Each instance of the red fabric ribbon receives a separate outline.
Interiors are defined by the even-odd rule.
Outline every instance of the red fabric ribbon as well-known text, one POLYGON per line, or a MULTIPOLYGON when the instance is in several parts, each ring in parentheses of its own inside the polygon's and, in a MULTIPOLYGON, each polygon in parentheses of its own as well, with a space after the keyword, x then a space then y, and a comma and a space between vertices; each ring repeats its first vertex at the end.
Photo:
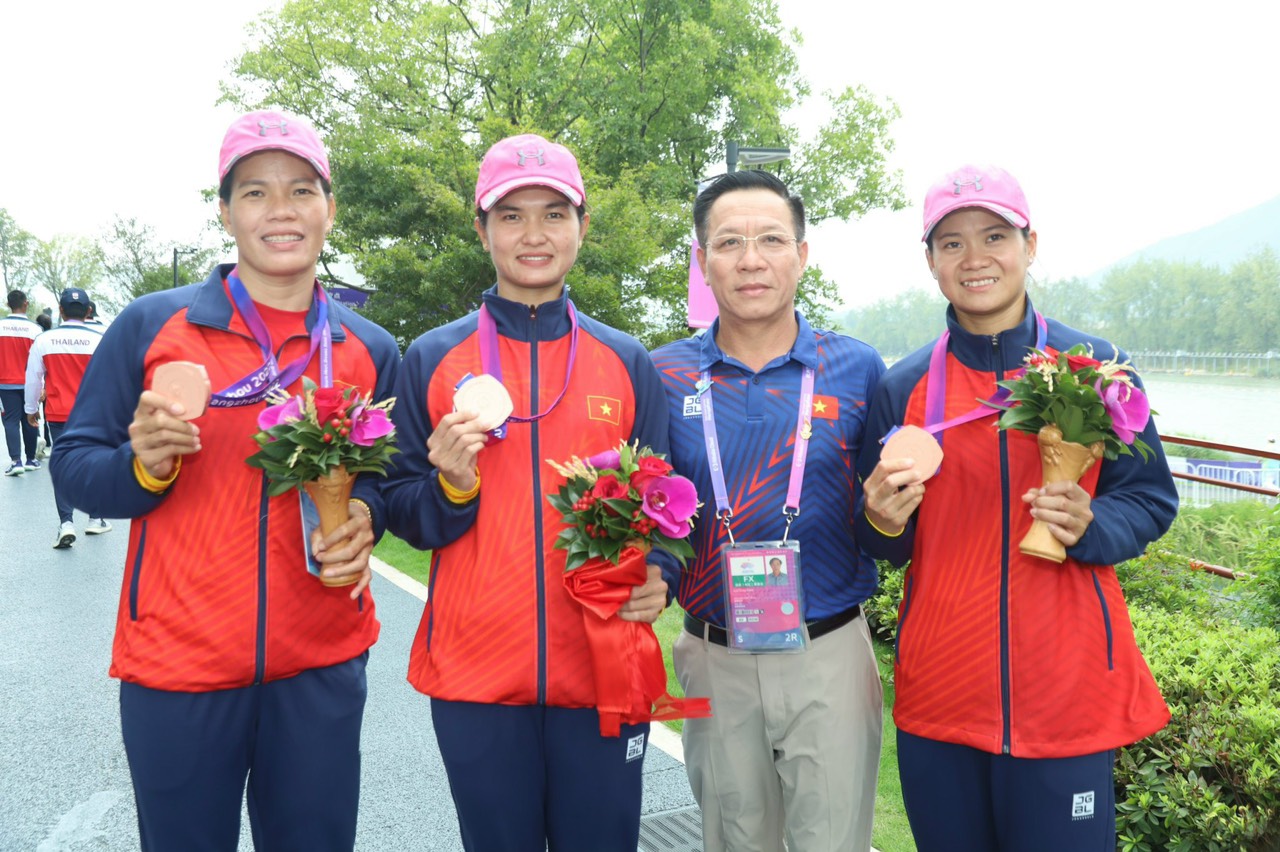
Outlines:
POLYGON ((601 736, 619 737, 621 725, 684 718, 703 718, 711 715, 708 698, 675 698, 666 692, 666 673, 661 646, 650 624, 621 620, 616 613, 630 598, 632 589, 647 582, 646 552, 629 545, 619 555, 619 565, 597 557, 564 574, 564 583, 571 597, 582 605, 582 615, 594 673, 601 736))

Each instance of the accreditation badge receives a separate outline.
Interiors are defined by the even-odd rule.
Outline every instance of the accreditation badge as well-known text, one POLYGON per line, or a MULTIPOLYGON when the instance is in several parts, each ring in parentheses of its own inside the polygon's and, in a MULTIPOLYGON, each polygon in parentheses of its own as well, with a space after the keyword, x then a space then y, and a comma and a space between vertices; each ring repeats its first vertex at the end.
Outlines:
POLYGON ((804 624, 799 541, 738 542, 721 550, 728 648, 731 653, 798 653, 807 650, 808 639, 804 624))

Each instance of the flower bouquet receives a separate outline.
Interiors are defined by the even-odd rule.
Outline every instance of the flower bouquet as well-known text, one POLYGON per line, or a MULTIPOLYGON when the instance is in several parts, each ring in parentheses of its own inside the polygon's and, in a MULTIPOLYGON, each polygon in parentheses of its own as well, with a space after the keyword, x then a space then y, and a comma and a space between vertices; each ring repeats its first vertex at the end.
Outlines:
MULTIPOLYGON (((1013 429, 1037 435, 1041 456, 1043 484, 1059 481, 1078 481, 1097 460, 1133 454, 1135 448, 1146 462, 1153 450, 1137 435, 1146 427, 1152 413, 1146 395, 1134 384, 1131 364, 1118 362, 1118 351, 1110 360, 1095 360, 1091 347, 1080 344, 1055 355, 1034 348, 1024 359, 1025 370, 1020 376, 996 383, 1010 393, 1004 401, 986 403, 1003 411, 996 426, 1001 429, 1013 429)), ((1060 562, 1066 558, 1065 549, 1043 522, 1036 520, 1020 544, 1021 552, 1060 562)))
MULTIPOLYGON (((277 388, 268 398, 269 404, 258 417, 259 432, 253 436, 260 449, 245 460, 249 465, 264 470, 270 482, 269 494, 274 497, 293 489, 305 490, 316 506, 322 534, 327 535, 350 518, 349 501, 356 474, 367 471, 383 474, 390 457, 396 453, 394 427, 388 416, 395 399, 372 404, 370 394, 352 386, 320 388, 304 376, 302 395, 292 396, 277 388)), ((340 584, 350 584, 356 580, 349 578, 340 584)))
POLYGON ((666 673, 660 645, 651 624, 620 620, 616 613, 629 600, 632 589, 647 582, 646 556, 655 545, 676 557, 682 565, 694 552, 687 541, 698 506, 695 485, 672 471, 671 465, 648 448, 625 444, 583 460, 575 456, 568 463, 547 462, 566 482, 548 499, 567 525, 553 545, 568 552, 564 582, 570 596, 580 603, 595 679, 601 736, 619 736, 621 724, 710 716, 709 701, 704 698, 675 699, 666 692, 666 673))

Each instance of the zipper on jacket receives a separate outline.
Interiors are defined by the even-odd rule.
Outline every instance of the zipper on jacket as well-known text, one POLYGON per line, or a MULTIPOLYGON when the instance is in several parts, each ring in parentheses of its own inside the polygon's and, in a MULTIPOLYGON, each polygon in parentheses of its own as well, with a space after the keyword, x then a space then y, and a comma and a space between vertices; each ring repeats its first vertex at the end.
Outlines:
MULTIPOLYGON (((1003 754, 1008 755, 1011 749, 1011 708, 1009 620, 1009 553, 1011 538, 1011 521, 1009 503, 1010 488, 1007 435, 1002 429, 998 434, 1000 459, 1002 531, 1000 598, 1000 669, 1002 718, 1003 722, 1001 748, 1003 754)), ((1004 380, 998 334, 990 337, 997 381, 1004 380)))
POLYGON ((267 612, 267 555, 269 500, 269 483, 265 472, 262 477, 258 537, 258 558, 258 605, 257 626, 255 642, 255 668, 253 684, 262 684, 265 674, 265 648, 267 612))
MULTIPOLYGON (((531 423, 531 445, 532 489, 535 496, 534 511, 535 576, 537 609, 537 704, 544 705, 547 698, 547 608, 545 584, 545 564, 543 548, 542 507, 539 458, 541 458, 539 420, 531 423)), ((540 404, 538 392, 538 362, 537 305, 531 305, 529 315, 531 327, 530 346, 530 414, 537 412, 540 404)))
POLYGON ((1100 603, 1107 644, 1107 664, 1108 670, 1114 670, 1113 649, 1113 637, 1111 621, 1106 599, 1096 569, 1091 571, 1095 590, 1100 603))
POLYGON ((138 621, 138 602, 140 579, 140 574, 146 542, 147 526, 147 521, 143 519, 130 582, 129 601, 131 621, 138 621))

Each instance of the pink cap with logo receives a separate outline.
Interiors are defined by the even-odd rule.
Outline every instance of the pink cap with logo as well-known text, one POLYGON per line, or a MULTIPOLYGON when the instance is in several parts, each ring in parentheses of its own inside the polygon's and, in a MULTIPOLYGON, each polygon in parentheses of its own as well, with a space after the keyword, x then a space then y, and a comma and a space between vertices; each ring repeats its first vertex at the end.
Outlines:
POLYGON ((226 132, 219 155, 219 183, 223 181, 240 158, 265 150, 281 150, 299 157, 310 163, 325 181, 331 181, 329 163, 324 146, 316 132, 306 122, 272 111, 260 111, 246 114, 235 121, 226 132))
POLYGON ((504 196, 517 189, 530 186, 543 186, 564 194, 575 207, 580 207, 585 199, 585 189, 576 159, 568 149, 534 134, 526 134, 506 138, 493 145, 484 157, 479 170, 476 188, 476 204, 482 211, 488 211, 504 196))
POLYGON ((966 165, 948 174, 936 182, 927 192, 924 207, 924 227, 922 240, 927 242, 932 231, 945 216, 958 209, 969 207, 980 207, 996 213, 1018 228, 1026 228, 1029 224, 1029 207, 1022 189, 1014 177, 1002 169, 992 166, 966 165))

